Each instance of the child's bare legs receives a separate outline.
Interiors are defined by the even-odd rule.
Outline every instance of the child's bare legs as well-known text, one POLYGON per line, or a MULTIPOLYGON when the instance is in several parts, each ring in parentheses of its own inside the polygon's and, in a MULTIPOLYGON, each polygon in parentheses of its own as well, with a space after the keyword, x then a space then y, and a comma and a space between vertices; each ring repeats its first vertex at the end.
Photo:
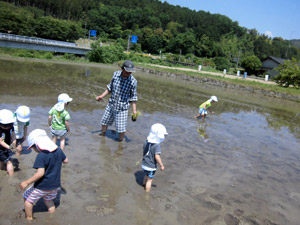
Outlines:
POLYGON ((57 140, 57 136, 52 136, 52 140, 56 145, 57 140))
POLYGON ((149 178, 146 174, 143 181, 143 185, 145 185, 145 188, 146 192, 150 192, 152 184, 153 179, 149 178))
POLYGON ((49 214, 50 213, 54 213, 55 211, 55 206, 53 200, 47 201, 44 200, 44 202, 46 205, 48 209, 49 214))
POLYGON ((25 212, 25 216, 27 220, 33 220, 33 204, 25 200, 24 203, 25 212))
POLYGON ((10 161, 9 160, 6 164, 6 167, 8 175, 10 176, 14 175, 13 163, 10 161))
POLYGON ((65 137, 60 137, 60 146, 61 150, 64 150, 65 144, 65 137))
POLYGON ((194 117, 194 118, 198 118, 202 115, 199 114, 195 116, 194 117))
POLYGON ((16 147, 16 155, 18 158, 21 154, 22 150, 23 147, 22 144, 18 144, 16 147))

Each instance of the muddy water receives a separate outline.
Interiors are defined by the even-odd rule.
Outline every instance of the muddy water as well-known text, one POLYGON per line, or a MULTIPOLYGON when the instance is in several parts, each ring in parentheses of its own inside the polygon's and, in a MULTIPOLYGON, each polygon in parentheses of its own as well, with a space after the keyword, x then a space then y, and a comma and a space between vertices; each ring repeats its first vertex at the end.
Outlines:
MULTIPOLYGON (((41 128, 49 131, 47 124, 47 116, 49 109, 56 103, 57 95, 65 91, 74 99, 68 109, 71 115, 71 133, 68 137, 65 152, 71 162, 62 168, 62 191, 56 200, 57 210, 55 214, 49 216, 42 202, 38 202, 34 208, 35 219, 31 224, 122 224, 126 225, 141 224, 198 224, 219 225, 252 224, 269 225, 273 224, 290 225, 298 225, 300 220, 300 178, 299 116, 300 104, 256 95, 164 78, 138 72, 134 75, 138 81, 138 109, 143 115, 134 123, 129 120, 125 143, 117 143, 114 126, 110 127, 106 137, 99 137, 100 127, 99 123, 108 99, 101 103, 95 101, 93 96, 103 92, 113 73, 118 68, 114 66, 53 63, 41 61, 29 61, 0 59, 1 88, 0 93, 0 109, 6 108, 14 111, 21 103, 31 107, 31 121, 30 130, 41 128), (142 186, 143 173, 140 168, 143 143, 152 124, 157 122, 164 123, 169 134, 162 146, 162 157, 165 167, 165 172, 157 171, 150 195, 145 193, 142 186), (197 121, 193 117, 197 112, 197 106, 211 95, 217 95, 220 101, 211 107, 216 114, 210 114, 205 121, 197 121)), ((27 224, 24 218, 22 192, 18 188, 18 183, 34 174, 32 167, 36 152, 23 152, 19 159, 19 168, 11 179, 4 171, 0 171, 0 224, 27 224)))

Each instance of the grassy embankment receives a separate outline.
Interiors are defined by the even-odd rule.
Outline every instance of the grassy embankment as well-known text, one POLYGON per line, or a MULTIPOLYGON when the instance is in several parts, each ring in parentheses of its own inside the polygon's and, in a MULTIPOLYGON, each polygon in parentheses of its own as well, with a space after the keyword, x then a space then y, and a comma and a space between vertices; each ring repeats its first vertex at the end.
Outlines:
POLYGON ((195 77, 206 77, 211 79, 220 80, 228 84, 232 83, 233 84, 243 86, 248 86, 257 89, 262 89, 268 91, 272 91, 290 95, 300 96, 300 89, 298 89, 291 87, 287 88, 272 84, 264 83, 259 82, 258 80, 256 81, 244 79, 233 79, 224 77, 222 72, 219 72, 220 76, 212 75, 205 72, 209 72, 212 70, 205 70, 205 67, 202 71, 204 72, 197 72, 195 69, 195 72, 191 71, 183 71, 179 69, 174 69, 160 68, 156 66, 145 64, 137 63, 141 67, 146 68, 157 71, 174 73, 177 74, 183 74, 195 77))
MULTIPOLYGON (((240 79, 231 79, 221 76, 212 75, 204 72, 216 71, 210 68, 202 67, 202 73, 190 71, 183 71, 179 69, 175 69, 161 68, 144 63, 140 63, 136 62, 136 65, 153 70, 178 74, 183 74, 196 77, 206 77, 211 79, 220 80, 224 82, 229 84, 231 83, 236 85, 247 86, 258 89, 262 89, 268 91, 272 91, 285 94, 291 95, 300 96, 300 89, 293 88, 291 87, 287 88, 276 85, 266 84, 255 81, 240 79)), ((0 47, 0 57, 15 57, 30 58, 52 60, 57 61, 61 61, 81 63, 90 63, 85 57, 77 57, 71 54, 54 54, 50 52, 21 49, 7 48, 0 47)), ((176 67, 172 65, 167 65, 169 66, 176 67)), ((222 74, 222 72, 219 73, 222 74)))

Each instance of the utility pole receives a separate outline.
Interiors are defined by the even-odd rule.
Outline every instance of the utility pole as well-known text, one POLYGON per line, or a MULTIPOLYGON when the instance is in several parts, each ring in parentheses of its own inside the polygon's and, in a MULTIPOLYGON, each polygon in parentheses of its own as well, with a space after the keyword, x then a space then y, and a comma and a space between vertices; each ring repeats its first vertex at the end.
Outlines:
POLYGON ((181 62, 181 56, 182 50, 180 49, 180 50, 179 62, 181 62))
POLYGON ((236 67, 238 68, 239 60, 240 54, 240 50, 239 48, 238 56, 237 63, 236 67))
POLYGON ((127 52, 129 52, 130 48, 130 36, 129 34, 128 39, 127 52))

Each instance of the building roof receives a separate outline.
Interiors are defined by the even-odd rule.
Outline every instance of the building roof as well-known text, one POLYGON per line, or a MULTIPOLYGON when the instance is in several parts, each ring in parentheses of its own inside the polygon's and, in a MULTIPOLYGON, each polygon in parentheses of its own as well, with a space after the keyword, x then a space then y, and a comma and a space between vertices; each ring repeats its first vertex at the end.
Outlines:
POLYGON ((268 56, 267 58, 262 61, 264 61, 268 59, 270 59, 278 63, 279 64, 283 64, 285 60, 285 59, 275 57, 271 56, 268 56))

